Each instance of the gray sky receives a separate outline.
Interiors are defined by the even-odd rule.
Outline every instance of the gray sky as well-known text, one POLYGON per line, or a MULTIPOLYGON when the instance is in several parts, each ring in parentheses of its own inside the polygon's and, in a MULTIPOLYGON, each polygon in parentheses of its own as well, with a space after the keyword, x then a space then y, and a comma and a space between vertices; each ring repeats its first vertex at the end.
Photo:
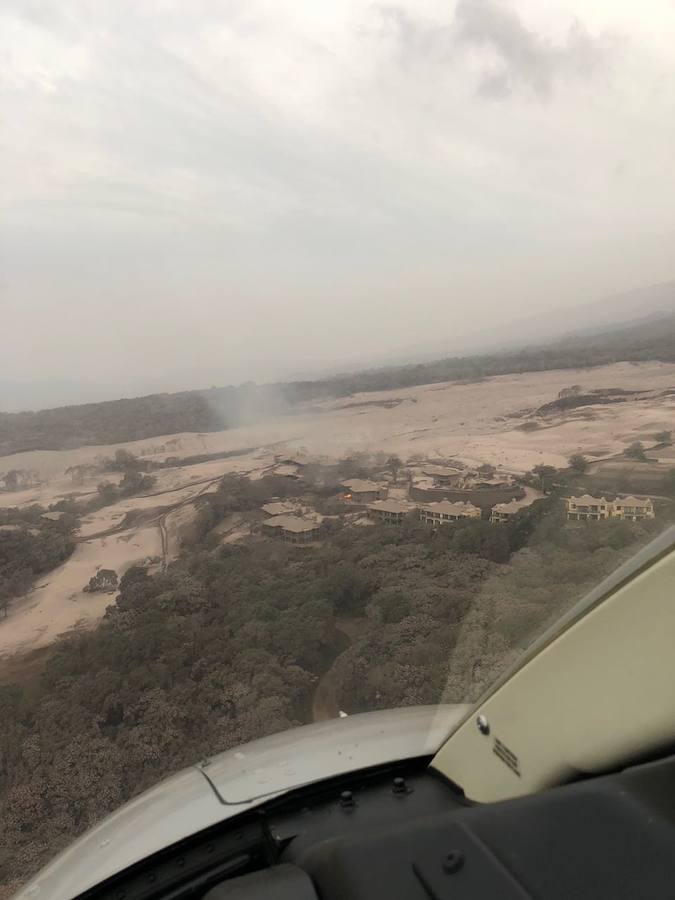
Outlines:
POLYGON ((362 0, 154 0, 3 0, 0 10, 0 197, 2 224, 0 271, 0 409, 299 375, 392 357, 426 345, 457 350, 463 335, 498 334, 500 323, 674 277, 675 213, 675 0, 476 0, 373 3, 362 0))

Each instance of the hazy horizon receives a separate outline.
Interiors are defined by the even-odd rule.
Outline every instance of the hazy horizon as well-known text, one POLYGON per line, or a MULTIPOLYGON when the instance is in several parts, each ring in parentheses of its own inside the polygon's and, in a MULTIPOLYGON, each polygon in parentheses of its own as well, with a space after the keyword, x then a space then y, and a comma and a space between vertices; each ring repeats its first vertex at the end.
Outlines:
POLYGON ((91 4, 69 0, 45 7, 27 0, 6 0, 0 12, 0 95, 7 126, 0 136, 3 184, 2 223, 0 409, 34 408, 251 381, 268 382, 414 359, 415 355, 469 352, 513 341, 514 322, 535 335, 548 318, 619 293, 670 281, 675 230, 675 181, 672 170, 675 7, 666 0, 641 3, 566 0, 505 2, 489 0, 317 3, 228 2, 91 4))
MULTIPOLYGON (((341 367, 337 365, 318 366, 316 370, 296 372, 272 381, 245 379, 260 385, 314 380, 384 368, 418 364, 455 356, 477 356, 555 344, 557 340, 592 333, 604 333, 675 314, 675 281, 607 298, 612 304, 595 303, 555 310, 540 319, 518 320, 502 331, 501 339, 488 340, 473 332, 456 347, 428 340, 423 346, 395 351, 380 359, 365 360, 341 367), (522 330, 523 326, 529 326, 529 331, 522 330)), ((83 384, 66 382, 46 385, 41 382, 16 384, 0 379, 0 398, 14 398, 14 406, 0 407, 0 412, 29 412, 58 407, 127 399, 156 394, 196 391, 243 385, 244 381, 209 385, 196 383, 179 385, 168 389, 160 377, 155 388, 135 391, 133 383, 125 393, 119 387, 87 386, 90 394, 82 395, 83 384), (35 402, 31 405, 22 405, 22 396, 62 398, 70 395, 79 397, 73 401, 35 402)))

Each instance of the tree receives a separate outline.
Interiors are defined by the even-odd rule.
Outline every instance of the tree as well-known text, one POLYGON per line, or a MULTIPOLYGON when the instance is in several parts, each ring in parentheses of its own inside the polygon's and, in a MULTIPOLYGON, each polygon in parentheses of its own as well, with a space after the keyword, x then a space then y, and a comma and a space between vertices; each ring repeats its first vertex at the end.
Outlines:
POLYGON ((126 495, 136 494, 148 490, 153 487, 156 482, 155 476, 144 474, 135 468, 131 468, 126 470, 124 475, 119 484, 119 490, 126 495))
POLYGON ((646 456, 643 445, 640 441, 633 442, 624 452, 624 455, 629 458, 640 461, 645 461, 647 457, 646 456))
POLYGON ((582 389, 580 385, 576 384, 566 388, 562 389, 558 394, 558 398, 561 399, 576 396, 580 394, 582 389))
POLYGON ((477 472, 481 475, 487 478, 493 478, 496 472, 496 468, 490 464, 482 464, 477 468, 477 472))
POLYGON ((104 504, 110 504, 117 501, 119 494, 117 487, 110 482, 101 482, 97 487, 97 490, 100 497, 104 504))
POLYGON ((368 477, 368 471, 366 467, 367 459, 367 455, 362 453, 353 452, 337 462, 336 469, 336 474, 340 480, 348 478, 364 478, 368 477))
POLYGON ((115 452, 114 460, 110 467, 112 469, 118 471, 124 471, 130 469, 139 467, 139 462, 137 458, 133 453, 123 448, 118 448, 115 452))
POLYGON ((397 481, 398 472, 402 464, 401 459, 395 455, 391 455, 387 460, 386 464, 392 474, 395 484, 397 481))
POLYGON ((588 462, 582 454, 576 453, 571 456, 568 460, 569 467, 574 474, 583 475, 588 469, 588 462))
POLYGON ((379 608, 382 618, 385 623, 395 623, 400 621, 409 614, 411 607, 411 599, 408 593, 394 586, 379 590, 374 596, 373 601, 379 608))
POLYGON ((17 491, 19 487, 19 470, 11 470, 5 474, 4 478, 5 490, 10 491, 17 491))
POLYGON ((474 554, 484 559, 502 563, 507 561, 510 554, 509 539, 506 528, 496 527, 485 521, 477 520, 443 527, 452 528, 452 548, 458 552, 474 554))
POLYGON ((552 480, 557 475, 557 470, 553 466, 542 464, 540 464, 532 468, 532 474, 538 478, 540 489, 545 492, 551 486, 552 480))
POLYGON ((671 443, 672 433, 670 430, 663 430, 653 435, 654 440, 658 443, 671 443))
POLYGON ((101 568, 89 581, 87 586, 82 589, 86 592, 114 592, 118 586, 118 578, 117 574, 114 570, 110 569, 101 568))
POLYGON ((358 614, 364 609, 368 600, 377 587, 376 583, 372 575, 344 561, 336 566, 330 581, 329 596, 335 610, 339 613, 358 614))
MULTIPOLYGON (((72 517, 64 516, 62 520, 53 522, 49 521, 29 526, 34 514, 30 508, 10 511, 20 518, 19 522, 14 522, 11 530, 0 530, 0 598, 7 598, 8 601, 28 591, 36 576, 57 566, 72 553, 74 546, 70 534, 75 521, 72 517)), ((39 519, 43 511, 41 507, 34 507, 39 519)))

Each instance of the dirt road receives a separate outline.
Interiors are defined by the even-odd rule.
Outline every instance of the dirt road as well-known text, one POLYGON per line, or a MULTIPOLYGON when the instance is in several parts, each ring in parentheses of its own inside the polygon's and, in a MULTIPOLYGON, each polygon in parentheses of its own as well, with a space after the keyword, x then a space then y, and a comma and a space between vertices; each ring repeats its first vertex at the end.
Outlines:
MULTIPOLYGON (((192 504, 203 494, 214 487, 223 476, 219 475, 188 486, 187 495, 165 506, 144 507, 145 498, 132 498, 98 511, 89 518, 89 527, 105 524, 104 528, 78 534, 74 554, 60 566, 40 578, 32 590, 12 603, 6 616, 0 622, 0 661, 14 654, 24 654, 48 645, 60 635, 75 628, 89 628, 95 626, 114 599, 110 594, 84 594, 83 587, 98 568, 112 568, 121 576, 130 566, 148 559, 160 558, 164 567, 171 557, 172 547, 166 524, 167 517, 192 504)), ((173 494, 175 490, 166 490, 164 494, 173 494)), ((157 491, 152 498, 162 495, 157 491)))
POLYGON ((335 621, 335 630, 338 634, 337 649, 328 669, 322 674, 315 688, 312 705, 312 722, 318 722, 337 718, 341 709, 335 674, 336 663, 339 659, 351 646, 354 639, 362 628, 363 618, 342 618, 335 621))
POLYGON ((207 492, 217 483, 221 480, 221 475, 214 479, 206 480, 200 490, 195 494, 172 505, 166 509, 158 516, 157 521, 160 536, 162 563, 162 567, 165 568, 169 561, 170 551, 170 545, 169 536, 166 525, 167 517, 181 509, 192 504, 202 495, 207 492))
POLYGON ((51 643, 60 635, 77 627, 86 628, 95 626, 103 615, 107 606, 114 602, 114 595, 85 593, 83 588, 98 568, 109 568, 121 575, 132 565, 160 554, 159 539, 156 526, 144 526, 121 533, 77 543, 74 552, 62 565, 40 577, 35 587, 23 597, 12 602, 6 616, 0 622, 0 658, 16 653, 25 653, 51 643))

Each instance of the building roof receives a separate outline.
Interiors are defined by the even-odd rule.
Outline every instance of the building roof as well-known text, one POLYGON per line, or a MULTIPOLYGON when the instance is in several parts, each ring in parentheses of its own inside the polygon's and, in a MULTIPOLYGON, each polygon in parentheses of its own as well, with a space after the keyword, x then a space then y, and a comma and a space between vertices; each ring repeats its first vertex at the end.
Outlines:
POLYGON ((294 515, 278 515, 271 518, 264 523, 266 527, 272 527, 295 533, 301 533, 317 529, 320 524, 316 520, 294 515))
POLYGON ((291 514, 295 513, 296 509, 295 504, 285 501, 273 501, 266 504, 261 507, 262 511, 271 516, 275 516, 291 514))
POLYGON ((439 465, 429 465, 422 468, 423 473, 427 475, 439 477, 445 477, 460 476, 464 474, 463 470, 459 468, 439 465))
POLYGON ((478 507, 468 501, 453 502, 446 500, 443 500, 426 504, 420 510, 434 513, 456 515, 465 515, 481 511, 478 507))
POLYGON ((572 497, 566 498, 569 502, 573 502, 577 504, 585 505, 594 504, 605 504, 608 502, 605 497, 597 498, 587 494, 585 494, 578 497, 572 497))
POLYGON ((352 479, 341 482, 342 486, 347 488, 354 493, 373 492, 379 491, 383 489, 382 485, 374 481, 362 479, 352 479))
POLYGON ((647 508, 653 506, 651 498, 639 498, 632 496, 619 496, 613 501, 608 501, 603 497, 598 499, 587 494, 577 497, 570 497, 565 499, 569 502, 573 502, 578 505, 601 504, 610 504, 624 506, 629 506, 647 508))
POLYGON ((385 499, 366 504, 369 510, 380 511, 392 513, 407 513, 414 510, 418 507, 409 501, 405 500, 385 499))
POLYGON ((490 478, 478 476, 476 476, 469 479, 469 483, 476 486, 483 485, 491 487, 496 487, 509 484, 510 482, 508 478, 504 476, 498 476, 490 478))
POLYGON ((299 455, 289 457, 277 458, 279 463, 283 464, 287 464, 299 467, 303 467, 308 463, 308 458, 302 454, 297 454, 299 455))
POLYGON ((272 470, 272 474, 283 477, 300 478, 300 469, 298 465, 294 463, 290 464, 282 463, 274 466, 272 470))
POLYGON ((524 508, 522 501, 513 500, 496 504, 492 509, 493 512, 510 514, 515 513, 524 508))

